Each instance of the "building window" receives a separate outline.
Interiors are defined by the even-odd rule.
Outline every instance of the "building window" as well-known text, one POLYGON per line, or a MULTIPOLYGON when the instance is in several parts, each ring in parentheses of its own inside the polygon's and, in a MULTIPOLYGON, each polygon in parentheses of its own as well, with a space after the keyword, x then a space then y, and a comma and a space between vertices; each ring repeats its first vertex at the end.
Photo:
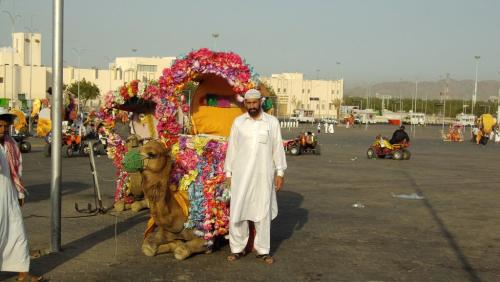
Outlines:
POLYGON ((334 90, 331 90, 331 94, 334 94, 334 90))
POLYGON ((307 91, 308 95, 310 93, 310 89, 308 89, 307 91))
POLYGON ((321 106, 322 110, 325 110, 325 105, 323 103, 321 106))
POLYGON ((310 110, 310 104, 307 104, 307 109, 310 110))
POLYGON ((337 90, 337 96, 339 94, 339 90, 337 90))
POLYGON ((302 89, 302 94, 306 93, 305 92, 305 89, 302 89))
POLYGON ((333 109, 332 105, 333 106, 330 102, 329 106, 329 110, 333 110, 333 109))
POLYGON ((279 94, 281 89, 279 87, 278 89, 277 87, 277 91, 279 94))
POLYGON ((0 83, 3 83, 4 78, 2 77, 0 77, 0 83))
POLYGON ((316 105, 316 110, 319 110, 319 104, 316 105))
POLYGON ((157 66, 155 65, 144 65, 138 64, 137 67, 137 71, 140 72, 156 72, 157 70, 157 66))
POLYGON ((284 88, 283 91, 283 93, 286 93, 286 88, 284 88))

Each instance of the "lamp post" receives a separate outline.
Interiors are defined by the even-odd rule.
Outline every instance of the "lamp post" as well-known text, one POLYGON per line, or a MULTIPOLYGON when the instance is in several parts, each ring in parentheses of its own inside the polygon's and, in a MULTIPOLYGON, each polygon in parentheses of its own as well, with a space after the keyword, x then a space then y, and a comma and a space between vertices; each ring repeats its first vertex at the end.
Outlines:
POLYGON ((337 68, 337 80, 341 79, 340 78, 339 73, 340 75, 341 62, 336 62, 337 68))
MULTIPOLYGON (((135 78, 137 81, 138 75, 138 69, 137 60, 136 58, 135 69, 135 78)), ((137 48, 133 48, 131 50, 134 54, 134 58, 138 50, 137 48)))
POLYGON ((12 37, 12 41, 11 62, 11 97, 13 105, 14 105, 14 99, 15 101, 14 92, 14 35, 16 22, 22 17, 18 14, 13 14, 8 11, 4 10, 1 12, 4 13, 8 15, 9 19, 11 22, 12 29, 11 33, 12 37))
POLYGON ((215 32, 216 33, 212 33, 211 35, 214 39, 214 51, 217 51, 217 39, 220 35, 219 33, 215 32))
MULTIPOLYGON (((500 87, 498 91, 497 106, 497 124, 500 124, 500 87)), ((500 72, 499 73, 500 75, 500 72)))
POLYGON ((85 50, 86 49, 78 48, 72 48, 72 51, 77 55, 78 59, 78 69, 77 94, 78 103, 77 104, 77 114, 80 115, 80 70, 81 56, 85 50))
POLYGON ((31 15, 30 27, 26 27, 24 28, 30 32, 30 73, 29 94, 28 106, 29 110, 28 125, 28 131, 31 135, 32 127, 31 113, 32 109, 32 83, 33 63, 33 56, 32 58, 33 52, 33 33, 37 30, 33 28, 33 15, 31 15))
POLYGON ((52 138, 51 161, 52 166, 51 173, 50 195, 51 201, 51 215, 50 219, 51 241, 50 248, 52 252, 59 252, 61 248, 61 174, 62 170, 61 165, 62 127, 61 113, 62 103, 63 71, 63 8, 64 0, 53 0, 53 75, 53 85, 52 110, 51 114, 52 118, 52 138))
POLYGON ((3 74, 4 73, 3 90, 3 98, 6 98, 6 74, 7 76, 6 72, 7 72, 6 68, 7 64, 4 64, 4 70, 3 74))
POLYGON ((476 56, 474 57, 476 61, 475 66, 475 80, 474 93, 472 99, 472 110, 471 110, 472 115, 474 115, 474 111, 477 97, 478 77, 478 67, 480 56, 476 56))
POLYGON ((103 56, 107 59, 108 63, 109 80, 109 87, 108 91, 111 91, 112 89, 112 70, 115 68, 114 63, 111 63, 112 59, 112 58, 108 56, 103 56))

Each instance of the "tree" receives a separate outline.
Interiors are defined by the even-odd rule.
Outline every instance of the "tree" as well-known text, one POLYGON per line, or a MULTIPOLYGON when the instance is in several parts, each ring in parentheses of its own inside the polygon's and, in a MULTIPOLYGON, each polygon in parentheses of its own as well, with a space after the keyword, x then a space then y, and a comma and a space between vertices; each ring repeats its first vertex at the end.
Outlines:
POLYGON ((338 98, 335 98, 333 101, 333 105, 335 106, 337 113, 337 119, 340 119, 340 107, 342 104, 342 99, 338 98))
MULTIPOLYGON (((85 108, 88 101, 88 100, 92 100, 98 98, 100 95, 100 91, 98 87, 93 83, 85 80, 86 79, 82 79, 79 83, 79 97, 82 102, 82 107, 85 108)), ((69 85, 67 89, 67 91, 74 95, 76 97, 78 97, 78 81, 76 81, 69 85)))

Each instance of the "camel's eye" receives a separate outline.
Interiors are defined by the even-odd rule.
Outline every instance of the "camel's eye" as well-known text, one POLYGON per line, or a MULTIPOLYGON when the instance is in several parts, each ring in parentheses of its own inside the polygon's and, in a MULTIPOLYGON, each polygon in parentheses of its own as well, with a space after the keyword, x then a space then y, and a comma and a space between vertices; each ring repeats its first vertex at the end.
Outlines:
POLYGON ((149 159, 153 159, 157 157, 158 156, 154 153, 150 152, 147 153, 147 158, 149 159))

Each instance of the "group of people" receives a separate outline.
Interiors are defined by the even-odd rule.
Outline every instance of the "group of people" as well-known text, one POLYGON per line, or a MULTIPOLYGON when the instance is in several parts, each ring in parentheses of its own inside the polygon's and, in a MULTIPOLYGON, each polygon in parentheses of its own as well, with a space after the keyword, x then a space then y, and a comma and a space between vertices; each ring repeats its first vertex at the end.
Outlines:
MULTIPOLYGON (((231 253, 226 259, 231 262, 236 261, 247 254, 249 241, 254 243, 250 247, 257 253, 256 258, 268 264, 274 263, 274 258, 270 252, 270 241, 271 221, 278 215, 278 209, 276 193, 282 189, 284 182, 284 172, 287 166, 279 122, 275 117, 264 112, 261 106, 262 96, 258 90, 251 89, 244 95, 244 105, 246 113, 236 118, 233 122, 229 139, 224 170, 231 194, 229 238, 231 253), (253 233, 251 226, 255 229, 253 233)), ((20 151, 8 134, 9 128, 13 120, 13 116, 5 110, 0 109, 0 188, 0 271, 19 272, 18 281, 42 281, 43 277, 29 274, 30 260, 28 242, 21 212, 21 208, 24 204, 24 188, 20 179, 22 168, 20 151)))

